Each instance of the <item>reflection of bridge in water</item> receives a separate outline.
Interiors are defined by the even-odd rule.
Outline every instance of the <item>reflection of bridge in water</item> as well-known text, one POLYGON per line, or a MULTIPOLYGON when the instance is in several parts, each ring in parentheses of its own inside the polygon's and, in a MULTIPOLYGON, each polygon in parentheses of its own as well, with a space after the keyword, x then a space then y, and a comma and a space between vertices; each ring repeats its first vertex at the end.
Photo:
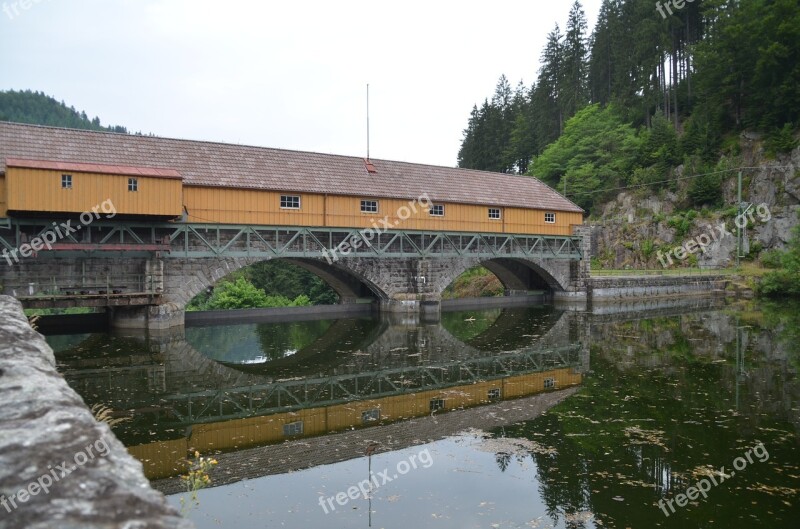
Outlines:
POLYGON ((501 379, 516 375, 540 372, 579 366, 581 362, 581 345, 575 345, 543 350, 535 346, 518 351, 512 351, 439 363, 383 369, 375 371, 289 381, 279 381, 242 387, 222 388, 165 397, 169 408, 179 422, 185 424, 225 420, 245 416, 269 414, 337 404, 364 399, 373 399, 501 379))
MULTIPOLYGON (((622 307, 615 316, 541 309, 483 311, 492 317, 470 323, 463 314, 444 314, 442 324, 351 318, 328 323, 321 334, 288 356, 279 353, 273 361, 257 364, 244 362, 224 364, 210 359, 209 354, 224 356, 222 349, 237 350, 255 331, 244 326, 233 331, 229 341, 208 344, 203 332, 216 333, 217 329, 189 328, 186 333, 164 335, 147 343, 148 350, 109 370, 109 358, 87 358, 69 351, 58 354, 62 372, 89 403, 100 402, 119 410, 133 410, 134 422, 117 427, 116 433, 145 464, 147 475, 154 479, 176 475, 182 468, 176 461, 191 448, 203 451, 229 451, 371 425, 379 425, 439 412, 490 404, 510 398, 528 397, 544 391, 578 385, 589 366, 588 345, 594 323, 679 314, 708 306, 686 302, 676 305, 656 303, 643 313, 640 307, 622 307)), ((407 423, 411 429, 420 427, 419 418, 407 423)))
POLYGON ((70 383, 91 399, 118 409, 159 415, 159 422, 183 425, 232 419, 366 399, 406 394, 542 371, 582 365, 580 344, 569 340, 569 314, 549 311, 538 313, 497 310, 497 317, 488 328, 464 341, 458 339, 438 324, 421 326, 386 320, 350 319, 335 321, 322 335, 294 355, 263 364, 223 364, 210 359, 193 344, 191 328, 184 334, 165 335, 147 345, 157 355, 145 353, 129 358, 131 364, 108 368, 109 358, 70 357, 69 352, 58 353, 61 370, 70 383), (522 338, 508 334, 515 326, 539 331, 522 338), (518 348, 492 351, 491 345, 503 340, 518 348))

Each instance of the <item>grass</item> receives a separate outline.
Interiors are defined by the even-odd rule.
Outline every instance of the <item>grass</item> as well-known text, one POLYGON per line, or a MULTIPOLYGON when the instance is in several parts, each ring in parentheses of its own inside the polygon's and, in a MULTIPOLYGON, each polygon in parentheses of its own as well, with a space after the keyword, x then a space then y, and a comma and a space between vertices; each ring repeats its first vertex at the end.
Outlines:
POLYGON ((590 274, 594 277, 621 276, 646 276, 650 275, 669 276, 698 275, 708 275, 727 274, 732 275, 742 272, 733 268, 720 269, 712 268, 659 268, 657 269, 592 269, 590 274))

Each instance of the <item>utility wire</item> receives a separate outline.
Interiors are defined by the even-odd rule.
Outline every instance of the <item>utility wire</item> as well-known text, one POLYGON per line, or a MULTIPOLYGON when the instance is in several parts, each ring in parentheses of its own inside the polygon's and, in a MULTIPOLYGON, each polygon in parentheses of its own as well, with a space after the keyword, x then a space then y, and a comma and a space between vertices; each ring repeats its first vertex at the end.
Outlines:
POLYGON ((574 193, 570 193, 567 198, 578 196, 591 195, 601 193, 646 187, 659 184, 691 179, 699 177, 732 172, 736 172, 742 170, 779 169, 792 169, 796 166, 771 166, 769 167, 740 167, 722 170, 679 177, 658 181, 606 189, 601 189, 574 193))

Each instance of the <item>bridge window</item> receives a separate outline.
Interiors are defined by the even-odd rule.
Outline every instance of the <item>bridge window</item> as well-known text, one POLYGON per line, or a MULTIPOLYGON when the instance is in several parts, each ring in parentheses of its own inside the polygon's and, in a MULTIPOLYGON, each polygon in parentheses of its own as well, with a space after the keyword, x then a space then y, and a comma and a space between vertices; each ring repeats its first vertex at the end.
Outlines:
POLYGON ((128 181, 128 191, 130 192, 134 192, 138 191, 138 179, 136 178, 129 178, 128 181))
POLYGON ((488 218, 494 220, 502 219, 501 218, 501 210, 498 208, 489 208, 488 211, 488 218))
POLYGON ((555 379, 551 377, 549 377, 544 379, 544 388, 546 389, 550 389, 555 387, 556 383, 555 384, 555 379))
POLYGON ((444 205, 440 204, 435 204, 430 207, 429 212, 431 216, 438 216, 443 217, 444 215, 444 205))
POLYGON ((545 219, 545 223, 555 223, 556 219, 555 213, 550 212, 546 212, 544 215, 545 219))
POLYGON ((280 207, 283 209, 300 209, 300 196, 296 195, 281 195, 280 200, 280 207))
POLYGON ((500 388, 493 388, 488 391, 488 399, 491 400, 497 400, 501 398, 501 392, 500 388))
POLYGON ((378 408, 362 411, 362 423, 367 423, 376 421, 380 420, 380 409, 378 408))
POLYGON ((443 410, 445 407, 445 403, 444 399, 431 399, 430 402, 430 411, 432 411, 443 410))
POLYGON ((61 187, 64 189, 72 189, 72 175, 66 174, 62 174, 61 181, 61 187))
POLYGON ((294 436, 303 434, 303 421, 299 421, 290 423, 283 425, 283 430, 284 436, 294 436))
POLYGON ((361 200, 361 213, 378 213, 378 201, 374 200, 361 200))

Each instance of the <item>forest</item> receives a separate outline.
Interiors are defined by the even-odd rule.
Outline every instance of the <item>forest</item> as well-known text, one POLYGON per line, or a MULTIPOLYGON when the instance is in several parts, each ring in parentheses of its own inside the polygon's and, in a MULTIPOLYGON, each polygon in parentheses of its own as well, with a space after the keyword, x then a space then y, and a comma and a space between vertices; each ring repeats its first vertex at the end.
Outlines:
POLYGON ((708 0, 692 2, 662 17, 651 0, 603 0, 595 28, 590 33, 585 12, 577 0, 570 8, 563 31, 557 23, 548 35, 535 81, 530 87, 520 83, 515 87, 502 75, 491 98, 472 108, 458 155, 459 167, 537 176, 591 213, 597 213, 601 204, 620 189, 647 187, 658 189, 674 185, 679 165, 694 176, 688 196, 694 206, 720 206, 720 187, 726 156, 737 154, 739 133, 747 130, 763 135, 768 154, 789 151, 797 146, 796 132, 800 119, 800 11, 796 0, 708 0))
POLYGON ((6 121, 39 125, 121 133, 129 133, 124 126, 102 126, 99 117, 89 118, 85 111, 78 111, 73 107, 67 107, 63 101, 59 102, 54 98, 41 92, 28 90, 20 91, 9 90, 0 92, 0 121, 6 121))

